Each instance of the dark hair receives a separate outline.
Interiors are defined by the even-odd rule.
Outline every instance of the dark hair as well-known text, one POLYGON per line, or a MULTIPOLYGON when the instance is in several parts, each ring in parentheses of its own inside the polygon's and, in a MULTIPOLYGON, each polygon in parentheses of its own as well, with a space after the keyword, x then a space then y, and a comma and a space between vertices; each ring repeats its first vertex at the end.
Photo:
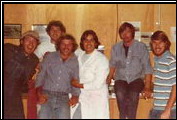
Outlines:
POLYGON ((131 31, 133 39, 135 35, 135 27, 131 24, 127 22, 125 22, 120 26, 119 30, 119 34, 121 38, 121 33, 125 31, 127 27, 128 28, 131 30, 131 31))
POLYGON ((53 20, 49 22, 49 25, 48 23, 46 30, 48 34, 52 26, 55 26, 60 28, 61 32, 66 33, 66 29, 62 22, 60 21, 53 20))
POLYGON ((150 45, 152 49, 152 42, 156 40, 161 40, 166 43, 166 50, 170 50, 171 43, 166 34, 164 33, 166 32, 161 31, 157 30, 159 31, 154 32, 152 36, 151 35, 151 40, 150 45))
POLYGON ((74 45, 73 49, 73 53, 78 47, 78 45, 75 39, 72 35, 69 34, 65 34, 63 35, 57 40, 56 44, 56 48, 57 52, 59 49, 60 43, 61 45, 61 41, 65 39, 73 41, 73 47, 74 45))
POLYGON ((93 30, 87 30, 82 34, 81 39, 80 46, 83 51, 84 49, 83 43, 87 36, 88 37, 90 35, 92 35, 94 40, 95 40, 96 46, 95 48, 99 48, 97 47, 102 43, 100 43, 96 34, 93 30))

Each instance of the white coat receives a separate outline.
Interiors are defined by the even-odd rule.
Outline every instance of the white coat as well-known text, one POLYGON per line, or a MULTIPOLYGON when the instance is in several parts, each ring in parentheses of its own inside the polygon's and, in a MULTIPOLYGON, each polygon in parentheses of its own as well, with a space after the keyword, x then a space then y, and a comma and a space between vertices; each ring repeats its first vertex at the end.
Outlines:
POLYGON ((81 93, 79 98, 81 105, 81 113, 82 119, 109 119, 109 108, 108 87, 106 83, 106 79, 109 72, 109 63, 106 57, 100 52, 96 50, 94 50, 91 54, 91 55, 83 64, 82 62, 82 58, 83 54, 82 54, 78 57, 79 63, 80 73, 80 83, 83 83, 84 87, 85 88, 81 89, 81 93))

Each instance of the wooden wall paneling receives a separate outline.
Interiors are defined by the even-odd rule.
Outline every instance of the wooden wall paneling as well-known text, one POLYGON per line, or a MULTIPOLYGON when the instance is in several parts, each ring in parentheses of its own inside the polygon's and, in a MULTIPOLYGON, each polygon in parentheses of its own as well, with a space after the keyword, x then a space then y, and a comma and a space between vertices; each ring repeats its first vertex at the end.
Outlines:
POLYGON ((32 24, 48 24, 49 21, 54 20, 61 20, 64 24, 66 26, 67 32, 73 35, 76 39, 78 43, 80 42, 80 38, 82 34, 85 30, 92 29, 96 32, 102 44, 105 45, 106 51, 105 49, 105 53, 109 58, 111 48, 114 43, 115 43, 116 39, 117 17, 116 4, 63 4, 16 4, 14 5, 10 4, 5 6, 7 10, 5 10, 5 22, 10 23, 18 23, 18 22, 22 24, 23 26, 23 31, 27 31, 27 30, 31 29, 32 24), (24 11, 21 13, 19 12, 24 11), (16 19, 19 18, 21 19, 16 19))
MULTIPOLYGON (((79 33, 80 33, 80 36, 86 30, 90 29, 94 30, 97 34, 100 41, 104 46, 105 44, 105 54, 109 57, 110 57, 110 53, 112 45, 114 45, 116 41, 116 30, 117 26, 116 5, 114 4, 100 4, 102 5, 96 4, 97 5, 90 4, 92 5, 86 5, 85 12, 86 13, 82 13, 85 15, 83 19, 81 29, 79 33)), ((80 37, 79 38, 80 40, 80 37)))
POLYGON ((120 25, 123 21, 134 21, 136 22, 140 21, 141 23, 141 31, 144 32, 149 32, 153 31, 154 25, 154 4, 120 4, 118 7, 118 13, 119 27, 120 25))
POLYGON ((176 47, 176 42, 172 41, 171 32, 171 27, 176 27, 176 4, 162 4, 160 5, 161 7, 161 17, 160 15, 161 19, 161 23, 160 27, 161 25, 161 30, 165 31, 172 43, 171 47, 171 51, 172 53, 176 53, 175 49, 176 47))

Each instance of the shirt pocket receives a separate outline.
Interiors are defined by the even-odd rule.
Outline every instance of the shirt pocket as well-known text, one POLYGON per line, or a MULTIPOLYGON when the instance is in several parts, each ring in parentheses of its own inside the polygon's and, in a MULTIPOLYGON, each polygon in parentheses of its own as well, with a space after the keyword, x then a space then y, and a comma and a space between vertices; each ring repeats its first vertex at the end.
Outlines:
POLYGON ((137 54, 132 54, 131 60, 131 64, 134 66, 139 66, 141 63, 141 55, 140 57, 139 53, 135 53, 137 54))

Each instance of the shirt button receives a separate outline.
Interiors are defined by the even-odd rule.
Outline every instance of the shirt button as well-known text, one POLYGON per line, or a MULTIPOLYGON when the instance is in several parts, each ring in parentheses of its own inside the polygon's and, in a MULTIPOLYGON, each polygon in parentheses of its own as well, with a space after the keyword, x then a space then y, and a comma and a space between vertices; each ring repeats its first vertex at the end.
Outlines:
POLYGON ((59 86, 59 84, 55 84, 58 86, 59 86))
POLYGON ((60 79, 60 77, 57 78, 60 79))
POLYGON ((61 74, 61 71, 58 72, 61 74))
POLYGON ((125 62, 128 64, 129 64, 129 62, 125 62))

